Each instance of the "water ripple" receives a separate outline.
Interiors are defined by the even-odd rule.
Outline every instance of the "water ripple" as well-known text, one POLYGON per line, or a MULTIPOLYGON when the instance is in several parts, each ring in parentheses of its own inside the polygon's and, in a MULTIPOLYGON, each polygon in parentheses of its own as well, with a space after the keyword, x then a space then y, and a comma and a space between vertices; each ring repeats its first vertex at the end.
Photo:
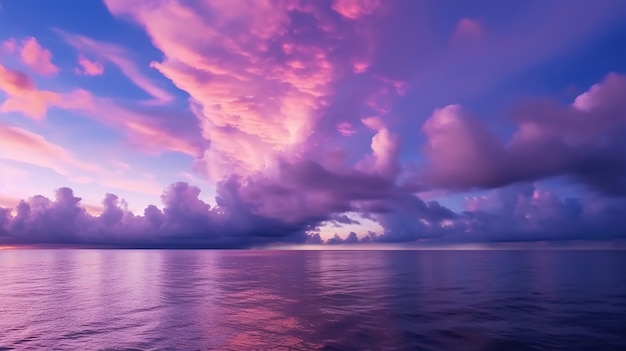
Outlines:
POLYGON ((527 350, 626 350, 626 256, 620 252, 428 251, 385 252, 193 251, 5 250, 0 253, 0 351, 17 350, 408 350, 508 351, 527 350))

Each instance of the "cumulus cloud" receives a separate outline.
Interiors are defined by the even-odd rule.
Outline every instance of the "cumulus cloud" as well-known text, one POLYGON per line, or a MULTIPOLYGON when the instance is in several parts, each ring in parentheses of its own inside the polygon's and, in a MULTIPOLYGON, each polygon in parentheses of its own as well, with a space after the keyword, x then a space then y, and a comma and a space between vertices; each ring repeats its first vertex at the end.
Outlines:
POLYGON ((344 240, 336 233, 335 232, 334 236, 327 240, 326 243, 330 245, 336 245, 343 244, 344 242, 344 240))
POLYGON ((64 245, 131 247, 244 247, 277 241, 288 242, 303 242, 309 239, 302 226, 294 226, 277 221, 256 216, 238 198, 237 189, 238 185, 231 182, 225 182, 218 192, 218 206, 212 208, 197 197, 201 190, 185 183, 176 183, 166 189, 161 197, 163 205, 162 210, 153 205, 148 206, 140 217, 129 212, 125 203, 114 194, 107 194, 103 202, 103 212, 97 216, 90 215, 80 204, 80 199, 68 188, 60 188, 56 192, 54 201, 39 195, 22 201, 15 207, 15 216, 9 216, 6 209, 0 209, 1 242, 13 244, 64 245))
MULTIPOLYGON (((6 208, 0 208, 0 243, 15 245, 66 245, 120 247, 202 247, 210 248, 247 247, 280 243, 296 243, 319 244, 323 243, 316 226, 320 219, 306 216, 297 221, 265 216, 258 211, 258 203, 251 201, 247 187, 256 185, 232 177, 219 185, 214 208, 198 198, 200 190, 186 183, 176 183, 167 188, 161 196, 162 209, 150 204, 141 215, 136 215, 127 210, 127 204, 114 194, 105 194, 100 215, 91 215, 80 203, 81 199, 68 188, 57 189, 53 200, 40 195, 19 202, 13 212, 6 208)), ((382 233, 361 233, 351 232, 344 238, 337 235, 327 240, 326 244, 346 244, 384 242, 413 242, 448 243, 559 240, 607 240, 625 237, 622 229, 626 223, 621 213, 626 209, 625 199, 611 199, 592 197, 581 199, 564 199, 551 192, 528 185, 502 188, 487 195, 463 212, 457 214, 435 202, 426 203, 415 197, 404 197, 400 200, 389 201, 387 208, 369 212, 385 227, 382 233), (490 206, 489 202, 501 202, 503 206, 490 206)))
POLYGON ((363 120, 364 124, 377 132, 372 138, 371 147, 372 153, 366 157, 357 164, 357 168, 362 170, 375 172, 387 177, 395 177, 399 170, 398 157, 400 150, 400 138, 389 130, 381 119, 377 117, 371 117, 363 120))
POLYGON ((429 157, 429 167, 424 176, 431 184, 452 189, 493 188, 517 182, 529 181, 557 176, 569 176, 597 191, 614 196, 626 196, 626 157, 624 140, 626 140, 626 105, 621 97, 626 95, 626 76, 610 73, 604 80, 576 98, 571 105, 563 106, 549 100, 542 100, 524 104, 519 107, 512 118, 517 127, 510 141, 506 143, 497 138, 484 124, 457 105, 449 106, 435 111, 421 129, 428 139, 423 151, 429 157))
POLYGON ((500 188, 479 199, 470 198, 467 212, 463 214, 464 228, 463 233, 456 233, 452 238, 461 239, 468 242, 475 241, 489 242, 502 241, 578 240, 598 240, 619 238, 624 236, 622 229, 625 220, 617 214, 626 210, 626 201, 622 198, 609 198, 592 195, 582 198, 561 198, 553 192, 541 189, 529 184, 520 184, 500 188))
POLYGON ((19 42, 15 38, 11 38, 2 43, 3 51, 10 53, 17 52, 22 63, 36 73, 42 75, 48 76, 57 74, 59 72, 59 68, 52 63, 52 54, 49 50, 42 47, 34 37, 29 37, 19 42))

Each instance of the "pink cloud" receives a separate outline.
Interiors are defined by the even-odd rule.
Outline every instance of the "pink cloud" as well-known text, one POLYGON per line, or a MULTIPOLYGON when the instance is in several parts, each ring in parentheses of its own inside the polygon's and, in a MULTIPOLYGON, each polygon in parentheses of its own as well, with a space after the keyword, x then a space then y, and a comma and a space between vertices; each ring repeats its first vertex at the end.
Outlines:
POLYGON ((0 64, 0 91, 2 91, 7 95, 7 99, 0 105, 0 112, 18 112, 35 119, 43 119, 48 109, 52 107, 57 107, 67 109, 92 109, 92 95, 88 92, 81 89, 77 89, 67 93, 60 93, 44 90, 37 90, 32 80, 23 72, 10 70, 0 64))
POLYGON ((354 73, 362 73, 366 72, 370 65, 370 63, 368 62, 360 61, 353 63, 353 69, 354 73))
POLYGON ((41 167, 48 168, 62 175, 67 175, 71 174, 73 170, 92 172, 100 172, 100 167, 76 159, 71 153, 60 146, 47 141, 44 137, 21 128, 0 124, 0 138, 2 141, 2 148, 0 148, 0 158, 22 163, 30 164, 41 167))
POLYGON ((18 44, 15 39, 10 39, 3 44, 3 47, 10 52, 19 51, 19 55, 23 63, 36 73, 43 75, 53 75, 59 72, 59 68, 52 63, 52 54, 49 50, 42 47, 34 37, 30 37, 18 44))
POLYGON ((124 2, 108 1, 107 5, 114 14, 130 16, 145 28, 156 47, 164 53, 165 59, 152 65, 173 82, 178 87, 191 95, 196 113, 201 122, 205 138, 211 141, 211 147, 203 158, 207 164, 211 175, 218 179, 233 171, 246 174, 270 167, 276 155, 294 153, 312 133, 319 118, 319 109, 323 107, 323 98, 330 93, 330 84, 333 79, 333 66, 328 57, 328 49, 320 44, 302 44, 290 39, 288 34, 290 22, 289 11, 295 7, 289 1, 270 6, 270 2, 258 1, 242 4, 229 1, 217 1, 195 8, 187 7, 180 3, 163 3, 158 6, 137 5, 129 7, 124 2), (282 48, 285 57, 277 58, 268 51, 268 47, 275 44, 282 48))
MULTIPOLYGON (((91 117, 126 134, 131 145, 145 152, 156 153, 169 150, 184 153, 194 157, 200 157, 207 143, 200 137, 195 121, 191 121, 182 114, 176 114, 165 111, 158 112, 154 109, 147 110, 135 109, 121 106, 108 99, 97 97, 94 101, 94 108, 86 111, 86 115, 91 117)), ((188 112, 187 117, 191 117, 188 112)))
POLYGON ((430 178, 437 179, 438 184, 454 183, 458 176, 470 183, 480 184, 490 177, 494 169, 504 156, 504 146, 477 120, 458 105, 450 105, 443 108, 435 110, 431 117, 424 123, 422 130, 429 140, 422 150, 430 160, 431 164, 430 173, 430 178))
POLYGON ((346 136, 350 136, 356 133, 356 132, 351 124, 347 122, 344 122, 337 125, 337 130, 341 135, 346 136))
POLYGON ((357 164, 357 169, 368 172, 374 172, 382 175, 386 177, 395 178, 399 169, 398 157, 400 150, 400 137, 389 131, 381 119, 377 117, 371 117, 363 119, 363 123, 377 132, 372 138, 371 145, 372 154, 366 157, 357 164))
POLYGON ((13 95, 17 95, 24 92, 30 91, 34 89, 34 84, 32 80, 25 74, 23 72, 10 70, 0 64, 0 87, 6 94, 13 95))
POLYGON ((437 109, 421 128, 428 140, 423 150, 430 162, 425 172, 425 177, 431 184, 449 189, 488 188, 499 187, 516 182, 529 181, 559 176, 567 176, 598 192, 623 196, 626 192, 625 172, 626 168, 625 138, 626 122, 626 104, 622 98, 626 92, 626 77, 616 74, 609 74, 604 80, 576 98, 572 104, 564 106, 547 99, 529 102, 518 107, 514 115, 516 130, 507 142, 500 141, 484 124, 457 105, 437 109))
POLYGON ((95 205, 87 203, 82 203, 81 205, 89 215, 94 216, 98 216, 102 214, 105 208, 101 205, 95 205))
POLYGON ((106 176, 101 179, 99 183, 108 188, 123 190, 130 192, 139 193, 150 195, 161 195, 163 187, 153 181, 144 179, 114 178, 116 177, 106 176))
POLYGON ((19 203, 20 199, 15 197, 2 194, 0 194, 0 208, 7 208, 12 209, 19 203))
POLYGON ((128 57, 129 55, 125 49, 116 45, 95 40, 80 35, 72 34, 63 31, 57 30, 66 41, 78 50, 85 52, 104 61, 108 61, 117 66, 124 75, 137 86, 154 98, 147 103, 156 104, 165 104, 171 102, 174 98, 171 94, 154 82, 144 74, 140 70, 128 57))
POLYGON ((2 43, 1 48, 4 53, 12 53, 17 50, 18 46, 17 41, 15 38, 10 38, 2 43))
MULTIPOLYGON (((200 122, 204 138, 211 144, 198 164, 206 164, 205 174, 214 179, 220 179, 232 173, 247 175, 259 172, 273 173, 278 161, 301 158, 307 153, 322 154, 321 148, 313 146, 324 133, 352 134, 347 125, 354 125, 363 115, 388 113, 397 94, 405 94, 408 85, 397 80, 373 78, 363 74, 364 79, 376 81, 373 88, 365 87, 363 93, 372 93, 367 97, 353 95, 354 104, 341 111, 342 120, 333 120, 339 111, 328 112, 337 99, 334 95, 337 83, 345 77, 352 77, 355 70, 365 74, 375 53, 371 29, 359 22, 344 20, 322 2, 280 1, 254 1, 243 4, 230 1, 210 1, 197 6, 182 2, 162 2, 154 4, 138 1, 129 6, 126 1, 108 0, 106 5, 114 15, 135 21, 145 29, 155 47, 163 53, 164 59, 150 64, 190 96, 191 107, 200 122), (300 21, 298 16, 308 16, 312 21, 300 21), (326 126, 336 126, 331 130, 323 130, 326 126), (357 108, 367 112, 355 112, 357 108)), ((358 11, 363 14, 373 11, 378 1, 364 1, 358 11)))
POLYGON ((394 104, 398 99, 400 97, 405 95, 409 88, 409 84, 403 81, 391 79, 383 76, 375 76, 376 81, 372 83, 372 91, 364 98, 365 104, 373 110, 377 114, 382 115, 386 115, 390 113, 394 104))
POLYGON ((384 128, 385 126, 383 120, 379 117, 374 117, 376 116, 372 117, 362 118, 362 123, 371 129, 377 131, 384 128))
POLYGON ((362 16, 368 15, 373 13, 380 5, 380 0, 333 0, 332 7, 336 12, 347 18, 352 19, 356 19, 362 16))
POLYGON ((126 133, 133 145, 149 152, 159 152, 165 150, 177 151, 197 157, 201 154, 205 147, 205 142, 196 136, 195 121, 177 115, 175 121, 173 115, 157 117, 161 112, 154 110, 147 112, 141 112, 120 106, 107 99, 95 97, 86 90, 78 89, 65 93, 60 93, 44 90, 37 90, 32 80, 22 72, 9 70, 0 64, 0 88, 8 97, 0 106, 0 112, 19 112, 32 118, 40 120, 44 118, 48 109, 53 107, 79 111, 85 115, 96 119, 108 125, 119 129, 126 133), (151 118, 150 114, 156 115, 151 118))
POLYGON ((460 43, 463 42, 476 42, 480 41, 484 38, 485 34, 485 30, 482 24, 477 20, 466 18, 462 18, 459 22, 456 27, 452 37, 454 42, 460 43))
POLYGON ((624 94, 626 91, 626 77, 615 73, 609 73, 601 83, 594 84, 588 91, 576 97, 572 105, 574 107, 582 111, 590 112, 594 110, 603 109, 607 106, 618 106, 623 109, 626 109, 626 102, 624 98, 624 94))
POLYGON ((3 160, 0 160, 0 207, 4 207, 13 208, 20 200, 14 196, 19 195, 19 192, 16 193, 17 184, 28 182, 31 175, 29 171, 25 170, 17 165, 12 164, 3 160))
POLYGON ((395 79, 388 78, 388 77, 381 76, 377 78, 382 82, 383 82, 389 86, 393 87, 396 93, 401 96, 404 96, 410 87, 408 83, 404 81, 395 79))
POLYGON ((78 59, 78 64, 82 67, 76 69, 77 74, 82 74, 88 76, 93 76, 102 75, 104 72, 104 66, 100 63, 96 61, 92 61, 87 58, 81 54, 78 59))

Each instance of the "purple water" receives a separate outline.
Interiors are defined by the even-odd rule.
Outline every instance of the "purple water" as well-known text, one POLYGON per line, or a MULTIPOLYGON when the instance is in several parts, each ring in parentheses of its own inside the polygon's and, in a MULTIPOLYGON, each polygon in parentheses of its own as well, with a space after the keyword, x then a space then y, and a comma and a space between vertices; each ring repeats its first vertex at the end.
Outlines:
POLYGON ((409 350, 626 350, 626 252, 616 251, 155 251, 103 250, 0 250, 0 350, 409 350))

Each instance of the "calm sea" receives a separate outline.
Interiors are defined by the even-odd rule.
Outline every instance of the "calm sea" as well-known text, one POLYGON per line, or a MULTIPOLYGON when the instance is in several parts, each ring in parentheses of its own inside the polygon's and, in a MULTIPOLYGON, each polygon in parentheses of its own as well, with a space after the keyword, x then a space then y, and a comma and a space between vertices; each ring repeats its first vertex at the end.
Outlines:
POLYGON ((93 250, 0 250, 0 350, 454 350, 570 350, 626 350, 626 251, 169 251, 93 250))

